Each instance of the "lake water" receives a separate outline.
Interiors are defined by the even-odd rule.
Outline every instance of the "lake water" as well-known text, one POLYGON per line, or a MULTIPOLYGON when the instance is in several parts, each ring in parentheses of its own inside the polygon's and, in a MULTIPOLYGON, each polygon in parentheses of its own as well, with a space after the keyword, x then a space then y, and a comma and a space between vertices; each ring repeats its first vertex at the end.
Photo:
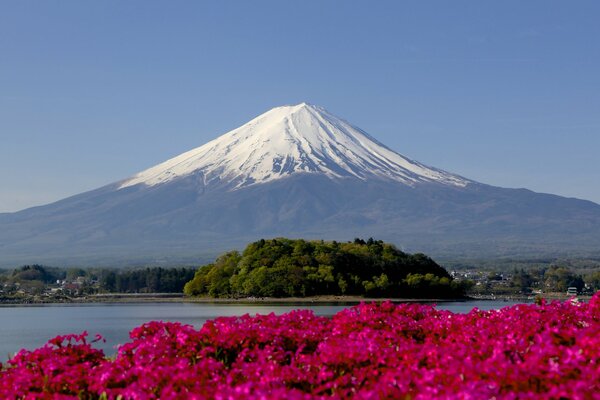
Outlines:
MULTIPOLYGON (((172 303, 101 303, 97 304, 67 304, 24 306, 0 306, 0 362, 6 361, 10 356, 22 348, 33 349, 41 346, 54 336, 87 331, 91 337, 98 333, 106 339, 106 343, 96 343, 96 347, 103 349, 107 355, 115 354, 117 345, 127 342, 130 330, 146 322, 156 320, 179 322, 192 325, 198 328, 202 326, 205 321, 222 316, 238 316, 246 314, 267 314, 272 312, 279 314, 300 308, 313 310, 317 315, 329 316, 352 305, 342 304, 257 304, 246 305, 240 304, 172 303)), ((475 307, 483 310, 496 309, 516 304, 508 301, 466 301, 462 302, 440 302, 436 307, 458 313, 468 312, 475 307)))

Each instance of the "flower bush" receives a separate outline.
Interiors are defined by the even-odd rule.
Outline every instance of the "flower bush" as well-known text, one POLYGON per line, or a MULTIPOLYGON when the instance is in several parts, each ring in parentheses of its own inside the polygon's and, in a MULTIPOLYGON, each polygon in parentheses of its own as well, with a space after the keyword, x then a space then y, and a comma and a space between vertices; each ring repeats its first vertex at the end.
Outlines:
POLYGON ((490 311, 474 310, 467 314, 456 314, 425 305, 381 303, 362 304, 342 311, 331 318, 317 317, 311 311, 297 310, 280 316, 270 315, 219 318, 208 322, 199 330, 177 323, 151 322, 132 330, 131 341, 119 347, 116 357, 108 358, 87 341, 87 333, 56 337, 41 348, 32 351, 22 350, 0 368, 0 398, 56 399, 269 399, 273 398, 300 399, 425 399, 429 398, 498 399, 562 398, 585 399, 600 398, 600 295, 596 295, 587 303, 558 302, 516 306, 490 311))

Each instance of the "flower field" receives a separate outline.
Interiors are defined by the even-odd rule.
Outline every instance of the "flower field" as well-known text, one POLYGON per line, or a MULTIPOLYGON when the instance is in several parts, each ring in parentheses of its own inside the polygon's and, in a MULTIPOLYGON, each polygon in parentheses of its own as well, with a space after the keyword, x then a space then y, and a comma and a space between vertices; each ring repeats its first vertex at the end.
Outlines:
POLYGON ((89 341, 86 334, 56 337, 41 348, 31 351, 23 350, 0 368, 0 398, 118 399, 248 399, 309 399, 318 398, 397 399, 460 398, 465 399, 600 398, 600 295, 596 295, 587 303, 556 302, 537 305, 519 305, 495 311, 474 310, 467 314, 455 314, 424 305, 381 303, 363 304, 340 312, 331 318, 313 316, 311 311, 296 311, 281 315, 229 317, 207 322, 200 330, 176 323, 150 322, 132 330, 130 341, 120 347, 115 357, 108 358, 89 341))

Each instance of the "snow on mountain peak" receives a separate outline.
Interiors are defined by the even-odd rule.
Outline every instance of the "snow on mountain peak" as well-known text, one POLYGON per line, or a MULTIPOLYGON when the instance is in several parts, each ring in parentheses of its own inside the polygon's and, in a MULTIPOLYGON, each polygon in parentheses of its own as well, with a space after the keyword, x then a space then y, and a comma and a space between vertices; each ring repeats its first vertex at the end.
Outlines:
POLYGON ((462 187, 467 185, 470 181, 459 176, 437 169, 429 167, 407 158, 389 149, 361 130, 328 112, 324 108, 306 103, 294 104, 274 108, 243 125, 207 143, 139 173, 121 183, 120 188, 142 184, 153 186, 193 174, 199 177, 207 185, 214 183, 228 183, 235 188, 272 181, 298 173, 323 174, 332 178, 354 177, 364 180, 371 178, 387 179, 411 185, 421 182, 433 182, 462 187))

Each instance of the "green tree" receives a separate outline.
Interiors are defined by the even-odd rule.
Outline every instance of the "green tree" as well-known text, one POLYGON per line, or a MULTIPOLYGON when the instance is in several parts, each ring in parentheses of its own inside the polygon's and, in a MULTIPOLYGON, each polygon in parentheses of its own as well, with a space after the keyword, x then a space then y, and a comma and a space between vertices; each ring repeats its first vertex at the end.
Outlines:
POLYGON ((359 239, 345 243, 277 238, 250 243, 242 253, 230 252, 218 258, 214 263, 201 267, 190 282, 186 284, 184 292, 188 295, 206 295, 216 297, 265 296, 277 297, 334 294, 339 294, 401 297, 405 295, 431 297, 432 293, 439 297, 453 297, 462 295, 463 286, 452 284, 452 279, 445 269, 423 254, 407 254, 388 244, 371 238, 366 241, 359 239))
POLYGON ((581 276, 574 274, 569 268, 558 266, 551 266, 546 272, 544 276, 545 287, 550 291, 565 292, 568 287, 575 287, 579 290, 582 290, 584 286, 584 282, 581 276))

